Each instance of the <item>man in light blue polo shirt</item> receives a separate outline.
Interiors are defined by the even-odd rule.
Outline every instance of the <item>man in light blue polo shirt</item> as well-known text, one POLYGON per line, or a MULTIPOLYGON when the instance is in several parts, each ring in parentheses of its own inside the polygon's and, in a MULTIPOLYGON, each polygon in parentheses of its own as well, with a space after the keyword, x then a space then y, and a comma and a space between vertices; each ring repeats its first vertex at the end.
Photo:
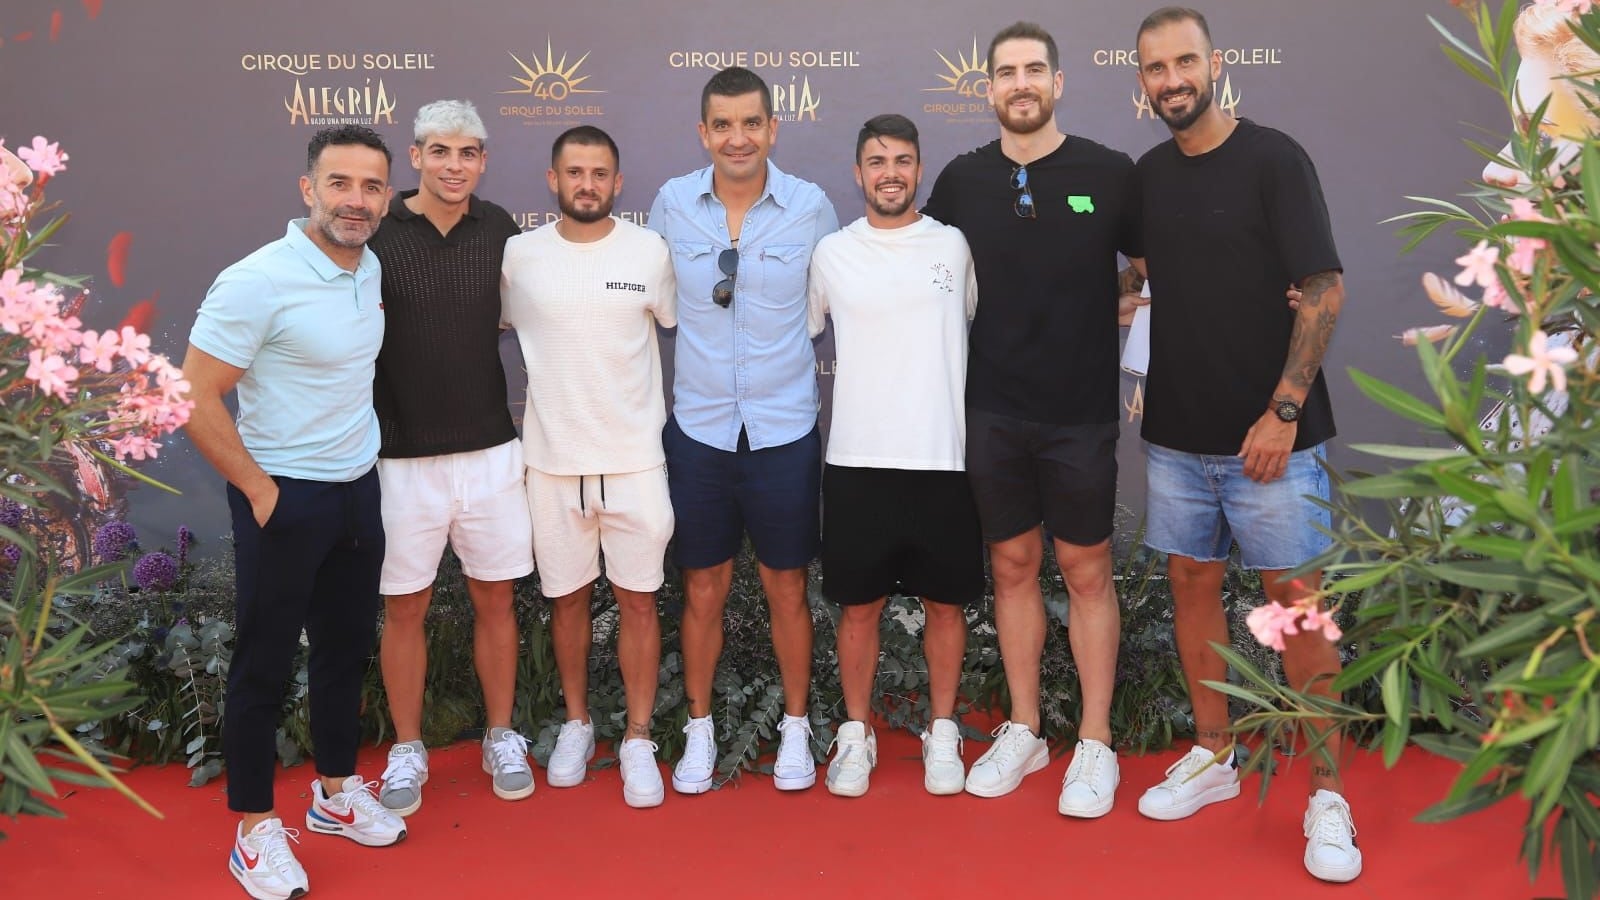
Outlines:
POLYGON ((309 640, 309 684, 316 771, 305 825, 313 832, 341 835, 367 846, 393 845, 407 833, 402 819, 382 807, 356 771, 361 685, 375 637, 384 542, 376 464, 380 438, 372 401, 375 362, 384 334, 379 261, 365 246, 388 207, 390 153, 376 132, 358 125, 317 131, 308 148, 308 172, 299 181, 310 216, 289 222, 286 234, 220 273, 201 306, 183 368, 196 406, 186 429, 194 445, 227 481, 236 555, 236 634, 226 693, 224 740, 230 809, 242 815, 229 856, 229 870, 253 898, 287 898, 310 889, 274 807, 275 733, 303 628, 309 640), (230 417, 222 398, 237 388, 238 421, 230 417))
POLYGON ((648 225, 668 239, 678 288, 678 327, 674 366, 673 413, 663 433, 676 528, 674 557, 684 573, 685 605, 681 627, 684 677, 690 716, 684 755, 675 768, 672 786, 681 793, 700 793, 712 787, 717 758, 710 689, 723 641, 722 616, 744 532, 751 536, 769 606, 773 641, 783 687, 785 711, 773 780, 780 790, 806 789, 816 781, 807 710, 812 644, 811 620, 806 595, 806 568, 819 548, 820 444, 814 351, 807 330, 806 272, 817 240, 838 228, 836 213, 820 187, 782 172, 767 159, 778 132, 766 83, 750 70, 732 66, 713 75, 702 92, 699 135, 713 163, 663 185, 651 209, 648 225))

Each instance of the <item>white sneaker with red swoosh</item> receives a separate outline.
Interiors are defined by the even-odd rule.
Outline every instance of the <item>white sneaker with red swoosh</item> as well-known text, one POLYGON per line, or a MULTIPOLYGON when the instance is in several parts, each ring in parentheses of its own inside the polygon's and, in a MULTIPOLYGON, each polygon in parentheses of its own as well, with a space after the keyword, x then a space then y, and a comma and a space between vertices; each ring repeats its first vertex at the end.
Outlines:
POLYGON ((281 819, 274 817, 262 821, 247 832, 239 825, 229 859, 229 870, 249 895, 258 900, 291 900, 307 893, 309 889, 307 876, 288 846, 288 840, 297 840, 298 831, 284 828, 281 819))
POLYGON ((403 819, 381 805, 374 792, 377 782, 363 782, 359 775, 351 775, 343 781, 341 791, 330 797, 325 794, 320 779, 313 780, 313 801, 306 814, 306 827, 315 832, 344 836, 366 846, 389 846, 405 838, 406 828, 403 819))

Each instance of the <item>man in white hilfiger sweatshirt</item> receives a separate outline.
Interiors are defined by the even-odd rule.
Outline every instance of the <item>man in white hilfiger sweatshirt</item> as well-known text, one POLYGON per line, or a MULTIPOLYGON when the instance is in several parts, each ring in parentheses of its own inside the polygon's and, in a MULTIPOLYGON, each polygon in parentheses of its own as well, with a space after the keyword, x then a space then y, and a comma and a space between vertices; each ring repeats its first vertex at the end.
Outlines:
POLYGON ((507 241, 502 274, 503 319, 517 331, 529 377, 523 436, 527 490, 542 591, 552 602, 552 635, 568 715, 546 768, 551 787, 581 784, 596 747, 587 707, 587 671, 591 637, 590 601, 602 554, 620 612, 618 652, 626 695, 627 725, 618 755, 626 803, 637 808, 661 804, 664 787, 649 732, 661 649, 655 593, 664 581, 663 559, 674 526, 661 435, 666 417, 656 325, 676 325, 676 285, 666 242, 656 233, 609 215, 623 183, 615 141, 596 126, 577 126, 555 140, 547 185, 557 196, 562 219, 507 241))
POLYGON ((966 637, 965 607, 983 599, 983 535, 965 471, 965 386, 968 324, 978 302, 975 269, 966 239, 959 230, 917 213, 915 199, 922 172, 917 126, 903 115, 887 114, 868 120, 857 135, 855 177, 866 201, 866 215, 820 241, 812 257, 808 289, 808 325, 814 337, 832 315, 838 368, 834 383, 833 414, 823 479, 823 593, 841 608, 836 642, 847 717, 838 732, 826 786, 838 796, 865 794, 876 757, 875 737, 868 722, 879 647, 879 623, 888 593, 920 596, 925 614, 923 644, 929 672, 932 721, 922 737, 926 789, 933 794, 961 793, 965 780, 959 728, 953 717, 966 637))

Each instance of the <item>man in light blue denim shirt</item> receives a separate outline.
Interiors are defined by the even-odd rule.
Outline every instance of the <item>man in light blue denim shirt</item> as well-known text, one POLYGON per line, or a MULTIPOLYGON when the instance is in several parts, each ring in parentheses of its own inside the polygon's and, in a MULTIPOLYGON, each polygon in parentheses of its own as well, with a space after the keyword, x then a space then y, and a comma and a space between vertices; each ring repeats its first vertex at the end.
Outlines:
POLYGON ((712 679, 722 647, 722 616, 743 532, 751 536, 768 602, 786 707, 774 777, 778 789, 803 790, 816 780, 806 713, 812 645, 811 619, 806 597, 806 568, 818 550, 821 449, 814 353, 806 323, 807 270, 817 240, 838 228, 836 213, 820 187, 782 172, 767 159, 778 132, 767 85, 757 74, 736 66, 714 74, 703 90, 698 131, 713 164, 665 183, 651 208, 648 224, 670 244, 678 291, 673 410, 663 434, 676 527, 675 556, 685 578, 685 605, 681 627, 685 685, 690 711, 685 752, 675 769, 672 786, 681 793, 702 793, 712 785, 718 751, 710 712, 712 679))

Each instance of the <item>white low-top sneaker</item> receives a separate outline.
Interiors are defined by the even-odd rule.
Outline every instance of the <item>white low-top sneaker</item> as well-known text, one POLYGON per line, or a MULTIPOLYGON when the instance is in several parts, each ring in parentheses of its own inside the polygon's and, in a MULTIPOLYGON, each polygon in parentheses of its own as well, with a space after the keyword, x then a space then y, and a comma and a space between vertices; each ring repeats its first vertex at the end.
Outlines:
POLYGON ((1000 797, 1016 789, 1025 776, 1045 768, 1049 762, 1048 746, 1045 740, 1035 736, 1027 726, 1008 721, 999 725, 993 733, 995 740, 988 750, 974 763, 966 778, 965 791, 976 796, 988 798, 1000 797))
POLYGON ((569 787, 581 784, 586 777, 587 765, 596 753, 593 724, 574 719, 566 721, 561 728, 546 766, 548 784, 553 787, 569 787))
POLYGON ((686 794, 696 794, 708 791, 713 785, 717 756, 717 749, 713 719, 708 715, 701 718, 689 718, 683 730, 686 736, 685 749, 673 772, 672 785, 675 791, 686 794))
POLYGON ((1355 841, 1356 831, 1348 803, 1340 794, 1326 790, 1319 790, 1310 798, 1303 822, 1307 845, 1303 861, 1307 871, 1318 879, 1330 882, 1342 883, 1354 880, 1362 872, 1362 855, 1355 841))
POLYGON ((842 724, 833 742, 835 753, 828 767, 826 781, 828 790, 835 795, 850 797, 863 796, 868 790, 871 771, 875 767, 877 751, 875 733, 862 722, 851 720, 842 724))
POLYGON ((1109 813, 1113 805, 1115 791, 1120 783, 1120 769, 1115 751, 1104 743, 1091 739, 1083 739, 1078 742, 1071 762, 1064 777, 1058 803, 1058 811, 1061 815, 1082 818, 1097 818, 1109 813))
POLYGON ((388 846, 403 840, 408 832, 403 819, 380 804, 373 791, 378 782, 363 782, 359 775, 351 775, 342 782, 340 792, 328 796, 324 791, 320 778, 313 781, 312 802, 306 814, 307 828, 314 832, 343 836, 365 846, 388 846))
POLYGON ((924 784, 927 791, 935 795, 949 795, 961 793, 965 785, 966 775, 962 755, 963 741, 958 723, 949 718, 936 718, 930 724, 929 729, 922 733, 922 755, 925 772, 924 784))
POLYGON ((815 763, 811 747, 811 730, 808 718, 803 716, 790 716, 786 714, 779 724, 780 743, 773 769, 775 786, 780 790, 802 790, 811 787, 815 781, 815 763))
POLYGON ((619 750, 619 766, 625 801, 632 808, 647 808, 660 805, 664 799, 664 785, 655 755, 658 747, 654 742, 644 739, 634 738, 623 741, 619 750))
POLYGON ((309 892, 308 877, 288 846, 290 839, 298 843, 298 831, 285 828, 278 817, 263 820, 246 833, 241 824, 236 829, 236 839, 229 856, 229 870, 249 895, 258 900, 290 900, 309 892))
POLYGON ((1138 805, 1140 813, 1149 818, 1168 821, 1186 818, 1206 805, 1235 798, 1239 795, 1238 771, 1234 766, 1214 763, 1214 752, 1197 745, 1166 770, 1166 779, 1143 794, 1138 805))

